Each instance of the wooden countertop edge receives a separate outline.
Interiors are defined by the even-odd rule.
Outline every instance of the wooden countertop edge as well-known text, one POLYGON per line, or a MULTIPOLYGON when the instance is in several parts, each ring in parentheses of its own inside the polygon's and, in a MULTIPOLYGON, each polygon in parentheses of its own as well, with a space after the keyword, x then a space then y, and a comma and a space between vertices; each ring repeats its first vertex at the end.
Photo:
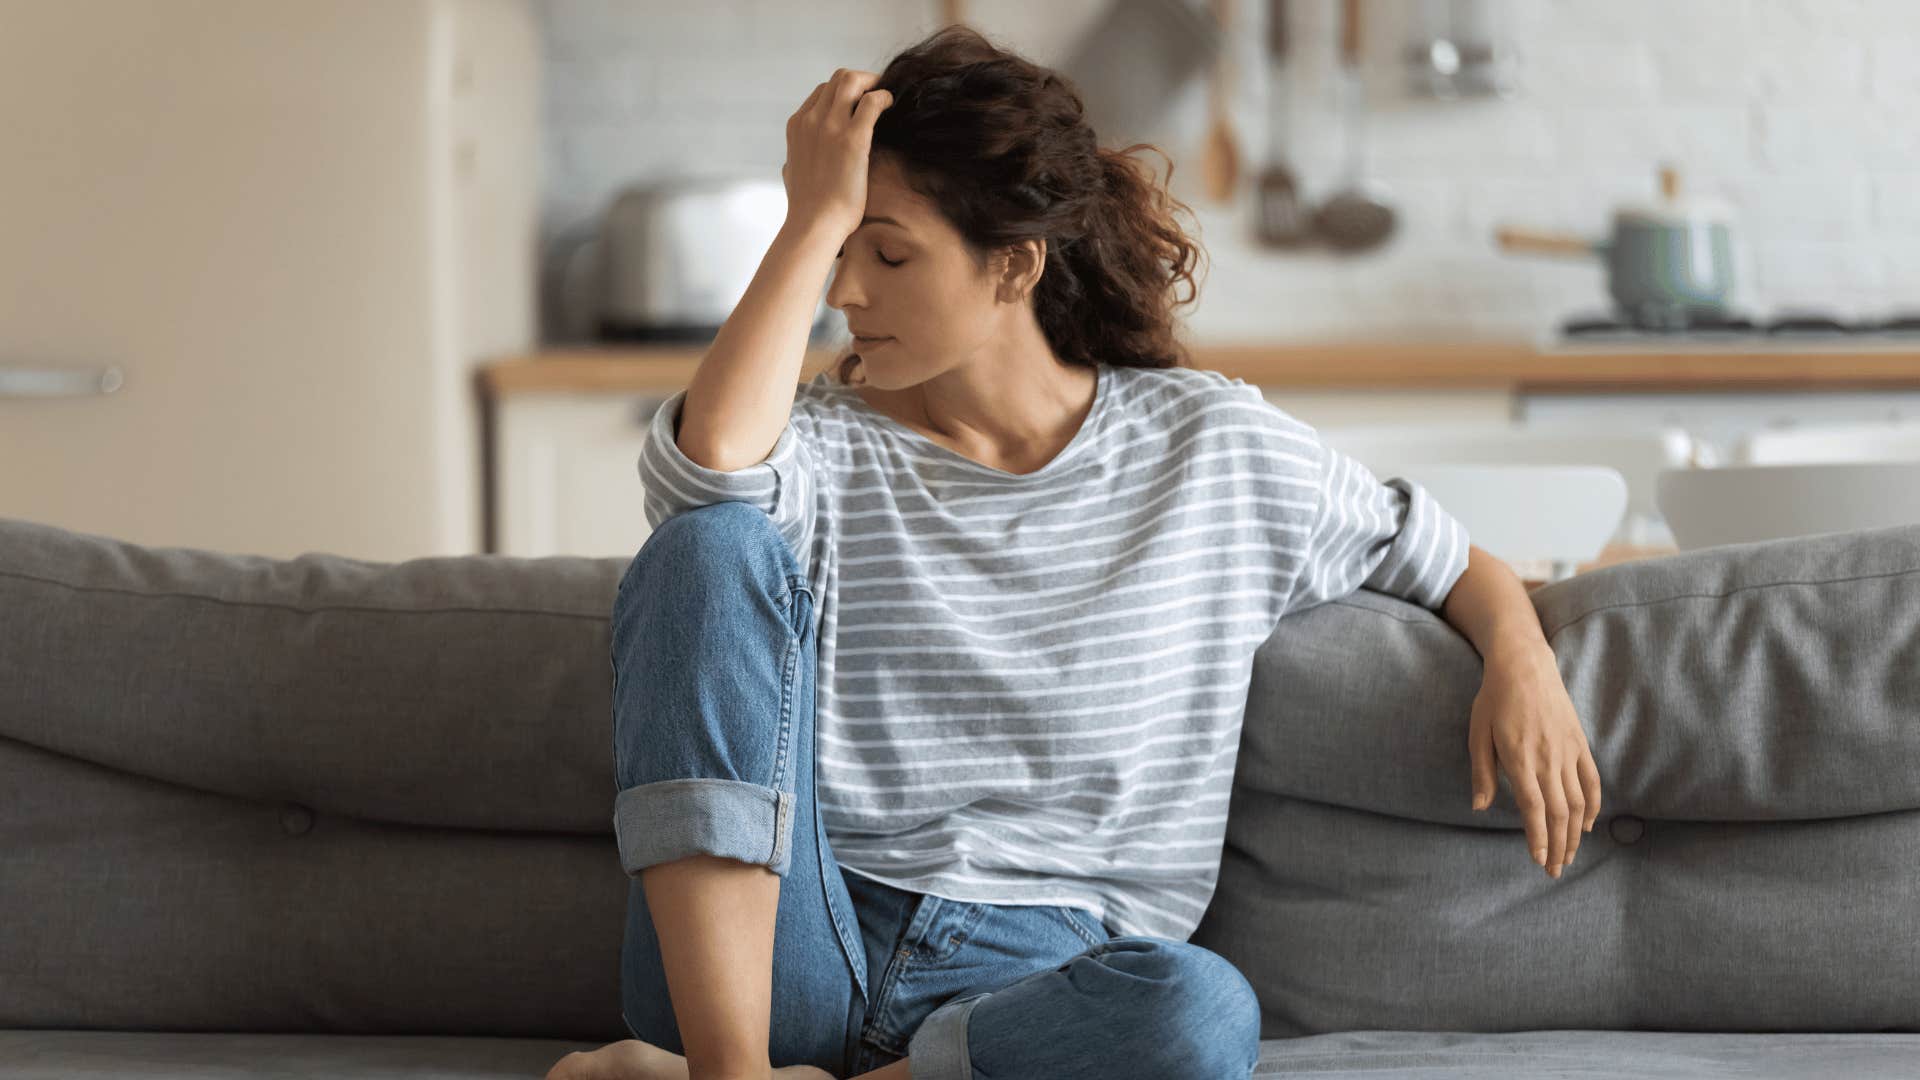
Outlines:
MULTIPOLYGON (((1520 342, 1421 344, 1328 343, 1192 346, 1193 363, 1261 386, 1307 390, 1376 389, 1461 390, 1486 389, 1534 392, 1720 391, 1731 389, 1806 390, 1920 388, 1920 341, 1909 348, 1795 350, 1787 347, 1676 352, 1545 351, 1520 342)), ((488 361, 478 371, 481 393, 494 398, 525 392, 584 392, 671 393, 687 386, 704 353, 698 348, 588 347, 550 349, 488 361)), ((838 354, 831 350, 809 350, 801 368, 801 381, 809 380, 838 354)))

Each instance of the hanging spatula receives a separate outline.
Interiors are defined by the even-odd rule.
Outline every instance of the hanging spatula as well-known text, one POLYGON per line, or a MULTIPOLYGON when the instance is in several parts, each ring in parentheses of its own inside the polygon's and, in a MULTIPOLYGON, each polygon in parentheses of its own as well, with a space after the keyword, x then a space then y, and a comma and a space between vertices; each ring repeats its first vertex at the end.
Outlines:
POLYGON ((1301 200, 1297 179, 1285 160, 1285 58, 1287 43, 1287 0, 1269 0, 1268 29, 1269 81, 1268 108, 1270 127, 1266 166, 1257 179, 1257 238, 1264 245, 1277 248, 1296 248, 1312 243, 1315 238, 1312 212, 1301 200))

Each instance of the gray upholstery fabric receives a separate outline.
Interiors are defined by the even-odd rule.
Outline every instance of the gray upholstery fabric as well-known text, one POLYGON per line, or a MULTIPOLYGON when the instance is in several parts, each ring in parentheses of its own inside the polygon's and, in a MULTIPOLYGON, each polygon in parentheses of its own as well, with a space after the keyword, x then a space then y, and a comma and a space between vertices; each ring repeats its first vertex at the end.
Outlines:
POLYGON ((1368 591, 1289 617, 1257 655, 1219 889, 1193 940, 1234 960, 1261 995, 1266 1038, 1369 1028, 1419 1030, 1649 1029, 1758 1032, 1920 1030, 1920 872, 1920 525, 1711 549, 1604 569, 1541 588, 1532 595, 1603 778, 1603 812, 1560 881, 1533 864, 1506 784, 1488 812, 1471 811, 1467 728, 1482 669, 1472 645, 1432 612, 1368 591))
MULTIPOLYGON (((626 891, 613 837, 607 614, 626 558, 435 557, 383 565, 312 552, 290 561, 138 544, 0 518, 0 1077, 111 1075, 537 1075, 563 1052, 621 1039, 617 963, 626 891)), ((1596 1077, 1920 1074, 1920 1035, 1911 971, 1920 968, 1920 816, 1920 526, 1702 551, 1585 574, 1534 594, 1607 785, 1604 813, 1564 879, 1551 882, 1528 858, 1509 794, 1478 816, 1470 810, 1465 735, 1480 662, 1469 643, 1425 609, 1367 591, 1289 618, 1259 652, 1220 887, 1195 939, 1241 966, 1266 1007, 1264 1075, 1535 1076, 1562 1065, 1596 1077)))
MULTIPOLYGON (((1265 1042, 1255 1076, 1336 1077, 1340 1080, 1538 1080, 1563 1077, 1607 1080, 1912 1080, 1920 1054, 1920 1034, 1707 1034, 1651 1032, 1553 1031, 1490 1034, 1356 1031, 1265 1042)), ((201 1080, 209 1076, 345 1080, 466 1080, 539 1077, 566 1052, 592 1045, 540 1039, 0 1030, 0 1076, 10 1080, 106 1080, 130 1076, 159 1080, 201 1080)))

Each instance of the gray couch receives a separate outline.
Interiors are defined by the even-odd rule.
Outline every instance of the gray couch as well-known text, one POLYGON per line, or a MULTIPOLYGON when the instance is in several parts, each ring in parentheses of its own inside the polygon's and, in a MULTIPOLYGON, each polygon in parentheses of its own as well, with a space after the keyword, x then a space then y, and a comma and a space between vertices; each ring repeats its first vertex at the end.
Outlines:
MULTIPOLYGON (((563 1053, 622 1039, 617 965, 626 890, 611 829, 609 606, 626 558, 437 557, 387 564, 312 553, 288 560, 138 545, 21 521, 0 523, 0 1076, 541 1076, 563 1053)), ((1416 1078, 1920 1076, 1920 526, 1706 550, 1592 572, 1533 594, 1603 776, 1606 805, 1573 865, 1557 883, 1531 863, 1508 790, 1482 815, 1470 810, 1466 725, 1481 671, 1477 652, 1433 613, 1369 591, 1288 618, 1259 653, 1219 890, 1193 940, 1232 959, 1261 995, 1267 1040, 1259 1074, 1416 1078)))

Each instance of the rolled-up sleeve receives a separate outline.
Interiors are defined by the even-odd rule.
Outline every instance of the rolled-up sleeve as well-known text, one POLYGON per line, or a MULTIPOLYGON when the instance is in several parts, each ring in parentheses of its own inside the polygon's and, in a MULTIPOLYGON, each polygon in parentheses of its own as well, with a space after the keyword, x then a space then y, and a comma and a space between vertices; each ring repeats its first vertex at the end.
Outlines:
POLYGON ((1387 593, 1437 611, 1468 566, 1469 540, 1464 527, 1438 504, 1420 484, 1398 477, 1382 482, 1362 464, 1322 443, 1320 453, 1318 507, 1301 568, 1296 575, 1286 611, 1291 612, 1343 597, 1360 588, 1387 593))
POLYGON ((712 469, 690 460, 676 443, 676 430, 686 393, 683 388, 665 401, 652 417, 636 464, 643 491, 643 513, 650 528, 657 528, 667 518, 687 510, 729 501, 750 503, 767 513, 800 561, 807 568, 815 523, 816 470, 814 456, 790 416, 766 459, 730 472, 712 469))

